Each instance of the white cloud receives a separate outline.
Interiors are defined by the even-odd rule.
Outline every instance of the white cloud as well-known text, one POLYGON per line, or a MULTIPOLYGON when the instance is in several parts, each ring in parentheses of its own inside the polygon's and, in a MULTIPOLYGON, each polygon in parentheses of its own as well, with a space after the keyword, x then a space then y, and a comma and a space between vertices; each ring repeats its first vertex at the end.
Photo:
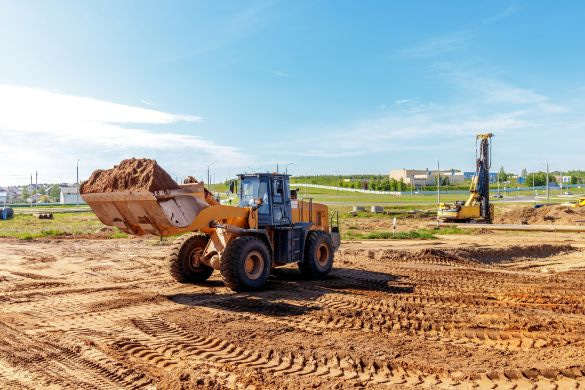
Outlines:
POLYGON ((419 97, 414 97, 416 98, 400 99, 395 101, 395 104, 398 105, 404 105, 402 104, 412 103, 419 99, 417 98, 419 97))
POLYGON ((144 100, 140 100, 141 103, 145 105, 156 107, 158 105, 150 101, 146 100, 142 99, 144 100))
POLYGON ((400 53, 407 58, 432 57, 459 49, 465 48, 468 44, 471 38, 470 32, 466 31, 462 31, 446 35, 435 37, 409 48, 402 50, 400 53))
MULTIPOLYGON (((576 134, 578 128, 582 129, 585 120, 577 104, 558 104, 545 95, 530 89, 522 88, 494 78, 482 77, 479 73, 450 69, 448 73, 443 69, 436 75, 446 81, 450 88, 446 91, 441 103, 425 102, 420 99, 396 99, 394 108, 377 117, 353 122, 341 127, 304 129, 313 137, 310 147, 288 145, 299 155, 310 157, 333 158, 370 158, 374 154, 385 160, 401 155, 402 161, 424 160, 428 155, 445 158, 455 159, 462 155, 460 151, 471 146, 474 134, 487 131, 494 132, 501 139, 526 140, 526 145, 532 145, 525 149, 514 143, 516 150, 504 157, 513 160, 509 165, 531 160, 532 153, 550 153, 547 142, 532 142, 548 139, 552 130, 561 135, 576 134)), ((499 149, 509 148, 513 144, 504 144, 499 149)))
MULTIPOLYGON (((231 146, 218 144, 204 137, 168 130, 180 124, 192 124, 202 121, 201 117, 189 115, 175 114, 84 97, 73 96, 29 87, 0 85, 0 131, 3 141, 3 161, 10 161, 20 168, 19 173, 38 169, 39 165, 56 177, 63 174, 63 160, 81 158, 91 169, 108 167, 99 164, 118 162, 122 157, 143 156, 158 156, 180 175, 187 165, 203 164, 210 159, 218 160, 217 166, 240 166, 250 163, 250 158, 231 146), (164 127, 164 131, 147 130, 144 126, 164 127)), ((69 160, 65 166, 70 166, 69 160)))
POLYGON ((290 78, 290 74, 286 73, 287 72, 277 71, 273 71, 273 74, 276 76, 284 78, 290 78))
POLYGON ((490 24, 495 22, 506 18, 509 17, 514 14, 519 10, 518 6, 516 4, 512 4, 506 8, 499 13, 485 20, 484 19, 484 24, 490 24))

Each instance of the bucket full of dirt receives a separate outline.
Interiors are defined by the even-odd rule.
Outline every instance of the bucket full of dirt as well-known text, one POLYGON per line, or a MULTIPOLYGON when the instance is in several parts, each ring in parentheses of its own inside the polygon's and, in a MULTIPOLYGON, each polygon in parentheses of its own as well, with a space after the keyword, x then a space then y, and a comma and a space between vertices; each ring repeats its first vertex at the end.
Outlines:
POLYGON ((124 160, 118 165, 111 169, 94 171, 88 180, 83 183, 80 187, 80 194, 114 192, 127 190, 140 191, 149 191, 149 192, 179 189, 179 185, 174 181, 166 171, 159 166, 155 160, 147 159, 139 159, 133 158, 124 160))
POLYGON ((92 209, 104 224, 117 227, 123 231, 133 235, 152 234, 163 236, 174 235, 188 230, 189 226, 200 212, 209 205, 205 200, 205 191, 202 183, 189 184, 181 186, 177 184, 165 170, 159 166, 154 159, 126 159, 111 169, 94 171, 88 180, 81 185, 80 192, 83 199, 92 209))

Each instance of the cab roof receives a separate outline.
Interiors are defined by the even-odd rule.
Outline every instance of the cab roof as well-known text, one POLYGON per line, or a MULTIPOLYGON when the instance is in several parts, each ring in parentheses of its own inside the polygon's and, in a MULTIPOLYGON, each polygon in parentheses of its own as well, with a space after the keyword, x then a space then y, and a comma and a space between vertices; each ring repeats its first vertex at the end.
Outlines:
POLYGON ((291 175, 286 174, 282 173, 274 173, 276 172, 271 173, 265 172, 267 173, 245 173, 237 175, 241 178, 250 177, 279 177, 290 178, 291 175))

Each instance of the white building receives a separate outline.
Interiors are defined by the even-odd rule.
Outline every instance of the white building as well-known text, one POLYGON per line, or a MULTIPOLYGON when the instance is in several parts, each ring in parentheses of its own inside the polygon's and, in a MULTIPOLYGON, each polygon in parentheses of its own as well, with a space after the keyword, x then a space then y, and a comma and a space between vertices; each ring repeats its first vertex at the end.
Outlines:
POLYGON ((390 179, 394 179, 398 181, 403 180, 404 184, 410 185, 429 186, 437 184, 437 175, 440 174, 441 180, 447 179, 450 184, 456 184, 464 182, 464 172, 448 170, 444 171, 431 170, 401 169, 399 170, 392 170, 389 175, 390 179))
POLYGON ((0 191, 0 205, 4 205, 8 200, 8 192, 6 191, 0 191))
POLYGON ((78 194, 76 186, 61 186, 60 189, 61 190, 60 195, 60 202, 62 205, 81 204, 85 203, 82 198, 78 194))

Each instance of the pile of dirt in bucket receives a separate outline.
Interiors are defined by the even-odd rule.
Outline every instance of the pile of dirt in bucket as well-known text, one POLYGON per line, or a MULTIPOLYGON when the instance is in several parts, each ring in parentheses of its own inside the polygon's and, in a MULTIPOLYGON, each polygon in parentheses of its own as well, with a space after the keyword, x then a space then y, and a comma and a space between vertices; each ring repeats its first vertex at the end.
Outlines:
POLYGON ((128 190, 141 191, 156 191, 178 189, 179 186, 164 169, 159 166, 155 160, 149 159, 139 159, 133 158, 122 161, 112 169, 104 170, 97 170, 92 173, 89 179, 82 184, 80 188, 80 193, 95 193, 112 192, 128 190))
POLYGON ((550 205, 538 208, 528 207, 517 208, 499 215, 497 213, 494 219, 494 223, 499 224, 548 224, 571 225, 585 225, 585 207, 575 207, 560 205, 550 205))

